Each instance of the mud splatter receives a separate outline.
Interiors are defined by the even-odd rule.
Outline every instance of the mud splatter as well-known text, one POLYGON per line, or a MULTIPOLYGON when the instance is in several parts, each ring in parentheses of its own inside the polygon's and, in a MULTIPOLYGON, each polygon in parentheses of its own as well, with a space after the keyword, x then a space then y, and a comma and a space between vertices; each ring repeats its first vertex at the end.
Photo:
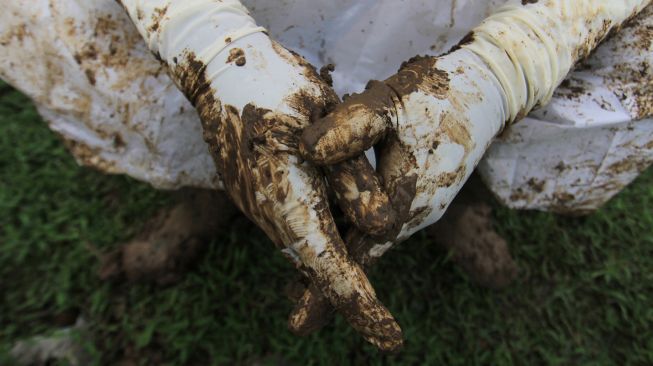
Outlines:
POLYGON ((234 48, 230 50, 226 63, 233 63, 237 66, 241 67, 245 65, 247 61, 246 62, 245 52, 240 48, 234 48))
MULTIPOLYGON (((609 81, 611 87, 615 89, 617 95, 631 112, 631 116, 635 119, 642 119, 653 115, 653 69, 648 59, 644 58, 637 62, 620 63, 614 66, 614 70, 606 76, 609 81)), ((648 19, 653 13, 653 4, 642 11, 640 15, 626 24, 618 35, 618 42, 626 48, 642 54, 648 54, 653 47, 653 27, 648 19)))
POLYGON ((324 66, 320 69, 319 74, 322 79, 325 83, 331 87, 333 87, 333 78, 331 74, 331 73, 335 71, 335 65, 333 64, 329 64, 324 66))
POLYGON ((27 36, 28 38, 30 34, 27 27, 27 24, 23 23, 14 27, 4 34, 0 40, 0 46, 7 46, 15 40, 21 44, 27 36))
POLYGON ((149 32, 154 33, 158 31, 160 27, 160 22, 162 21, 166 14, 168 10, 168 5, 166 5, 166 6, 162 8, 158 8, 154 9, 154 13, 152 15, 151 24, 148 29, 149 32))

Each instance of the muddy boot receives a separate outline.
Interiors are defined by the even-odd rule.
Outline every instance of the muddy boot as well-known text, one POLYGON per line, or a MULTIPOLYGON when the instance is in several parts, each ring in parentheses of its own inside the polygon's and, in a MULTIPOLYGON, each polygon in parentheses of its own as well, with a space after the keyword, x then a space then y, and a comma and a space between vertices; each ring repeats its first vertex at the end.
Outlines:
POLYGON ((434 242, 451 252, 453 260, 465 270, 474 281, 483 286, 496 289, 503 288, 509 285, 517 275, 517 267, 510 254, 506 241, 493 228, 491 207, 481 199, 483 188, 481 182, 473 178, 463 189, 439 222, 427 229, 428 235, 433 238, 434 242))
POLYGON ((236 209, 223 192, 196 189, 177 192, 178 202, 175 206, 163 209, 154 216, 137 236, 114 251, 100 256, 101 264, 98 274, 104 280, 115 279, 125 277, 129 282, 140 281, 152 282, 162 285, 170 284, 178 280, 185 271, 198 257, 205 245, 231 222, 237 214, 236 209))

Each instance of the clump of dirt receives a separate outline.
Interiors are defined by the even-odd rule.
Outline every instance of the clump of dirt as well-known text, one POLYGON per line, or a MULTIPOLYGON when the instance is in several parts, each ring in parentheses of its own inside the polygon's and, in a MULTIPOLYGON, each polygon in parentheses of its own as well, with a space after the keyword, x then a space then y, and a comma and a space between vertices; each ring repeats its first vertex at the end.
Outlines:
POLYGON ((453 260, 465 270, 473 280, 482 286, 498 289, 508 286, 515 278, 517 274, 517 267, 510 254, 506 240, 499 235, 493 228, 491 207, 483 201, 476 198, 470 189, 464 189, 449 208, 443 219, 428 229, 428 234, 435 242, 451 252, 453 260))
POLYGON ((161 210, 149 221, 138 235, 112 252, 100 255, 101 264, 98 273, 102 280, 126 279, 130 282, 152 282, 162 285, 166 285, 176 282, 191 264, 195 262, 205 245, 211 238, 230 223, 237 214, 236 208, 223 193, 205 190, 189 190, 179 194, 183 197, 177 205, 161 210))

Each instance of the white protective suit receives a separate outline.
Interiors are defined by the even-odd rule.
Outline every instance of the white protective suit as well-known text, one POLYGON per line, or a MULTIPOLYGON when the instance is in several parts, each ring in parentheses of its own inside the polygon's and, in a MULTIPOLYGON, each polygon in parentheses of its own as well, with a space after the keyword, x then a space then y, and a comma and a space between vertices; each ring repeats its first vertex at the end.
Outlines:
MULTIPOLYGON (((79 162, 108 173, 123 173, 165 189, 184 186, 221 187, 202 135, 198 116, 150 52, 122 8, 113 0, 5 0, 0 18, 0 76, 33 99, 51 129, 59 134, 79 162)), ((651 113, 650 35, 643 31, 646 24, 624 30, 602 47, 583 69, 574 73, 558 92, 550 105, 509 129, 489 151, 480 166, 480 172, 492 190, 504 203, 517 208, 532 208, 568 212, 588 211, 598 207, 618 192, 653 161, 653 122, 647 119, 651 113)), ((370 79, 384 79, 394 73, 402 62, 417 54, 439 54, 446 51, 505 0, 472 1, 468 0, 346 0, 324 1, 300 0, 243 0, 255 19, 278 41, 301 54, 317 67, 332 63, 337 67, 333 75, 335 89, 340 95, 360 91, 370 79)), ((640 23, 653 23, 643 15, 640 23)))

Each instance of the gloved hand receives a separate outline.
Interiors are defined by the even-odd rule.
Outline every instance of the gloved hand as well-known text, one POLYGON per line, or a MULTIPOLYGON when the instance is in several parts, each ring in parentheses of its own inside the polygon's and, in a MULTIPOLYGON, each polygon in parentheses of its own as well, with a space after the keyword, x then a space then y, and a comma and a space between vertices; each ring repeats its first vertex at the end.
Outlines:
MULTIPOLYGON (((168 68, 169 75, 197 109, 203 124, 204 134, 227 192, 240 209, 266 232, 269 236, 325 296, 368 341, 385 350, 393 350, 401 346, 401 330, 389 312, 377 299, 373 289, 359 265, 349 258, 329 210, 323 178, 318 170, 300 158, 298 151, 299 135, 312 119, 325 115, 326 110, 339 101, 334 93, 305 60, 274 42, 254 21, 238 0, 154 0, 150 1, 124 0, 121 2, 151 49, 168 68)), ((374 180, 373 169, 366 161, 359 158, 331 170, 331 180, 341 182, 340 188, 352 192, 361 191, 370 179, 374 180)), ((377 223, 367 228, 384 227, 387 216, 383 208, 384 203, 375 201, 373 194, 363 201, 365 207, 375 207, 371 215, 350 209, 350 217, 377 223)), ((355 207, 356 197, 340 197, 345 206, 355 207)))
MULTIPOLYGON (((585 57, 614 29, 648 5, 650 0, 542 0, 538 1, 514 1, 486 20, 472 32, 450 53, 440 57, 416 57, 405 63, 397 74, 382 82, 372 81, 362 94, 352 96, 325 118, 305 129, 300 146, 301 154, 318 165, 336 164, 374 146, 377 154, 377 170, 397 218, 396 223, 381 237, 358 239, 357 262, 366 263, 383 255, 390 247, 435 222, 441 217, 496 136, 509 124, 520 120, 534 108, 547 102, 576 62, 585 57)), ((305 309, 325 309, 311 292, 306 292, 303 301, 305 309)))

